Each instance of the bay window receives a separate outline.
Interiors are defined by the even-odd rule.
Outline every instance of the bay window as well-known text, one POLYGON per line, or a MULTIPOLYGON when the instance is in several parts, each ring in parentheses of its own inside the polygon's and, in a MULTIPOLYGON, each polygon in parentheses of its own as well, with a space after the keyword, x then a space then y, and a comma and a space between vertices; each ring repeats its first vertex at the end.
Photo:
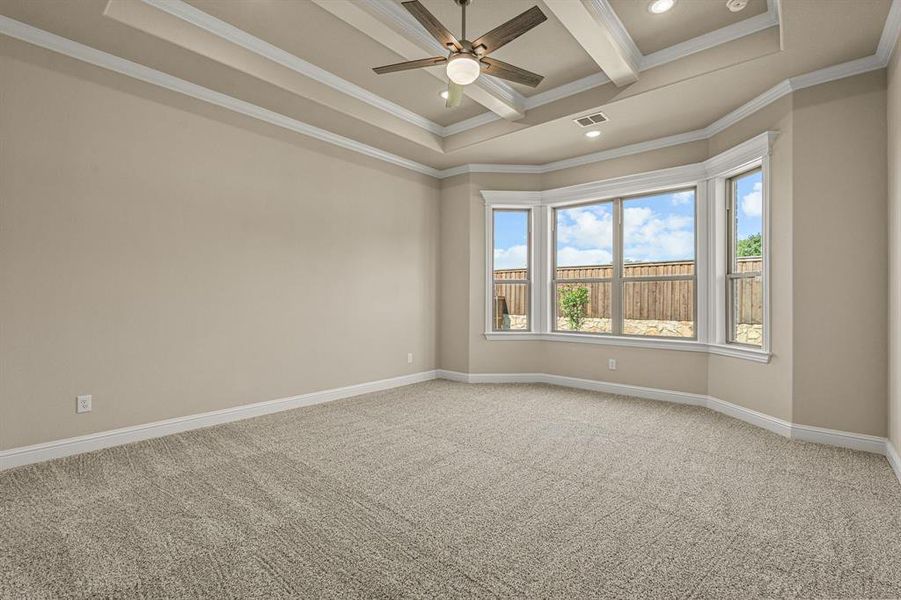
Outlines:
POLYGON ((486 337, 490 340, 546 340, 700 351, 767 363, 770 357, 768 290, 769 257, 767 252, 769 147, 776 134, 769 131, 706 161, 647 173, 538 192, 482 191, 486 206, 488 264, 486 286, 486 337))

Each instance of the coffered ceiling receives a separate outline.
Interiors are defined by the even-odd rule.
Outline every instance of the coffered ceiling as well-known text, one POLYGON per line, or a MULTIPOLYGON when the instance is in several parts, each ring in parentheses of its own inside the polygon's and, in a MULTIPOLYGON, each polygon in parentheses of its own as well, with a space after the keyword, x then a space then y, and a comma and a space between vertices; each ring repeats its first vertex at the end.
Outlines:
POLYGON ((749 0, 747 6, 739 12, 732 12, 727 8, 725 0, 714 2, 691 0, 676 3, 670 11, 659 15, 651 15, 647 9, 648 2, 637 0, 609 0, 610 5, 642 54, 646 55, 708 33, 766 13, 770 8, 766 0, 749 0))
MULTIPOLYGON (((475 38, 536 4, 549 19, 492 55, 546 77, 536 89, 482 75, 467 91, 461 106, 448 110, 439 94, 447 85, 443 66, 376 76, 371 67, 441 54, 441 48, 396 0, 14 0, 0 0, 0 33, 99 65, 237 110, 322 139, 336 138, 338 144, 433 169, 447 169, 470 163, 541 165, 707 128, 721 118, 791 78, 876 55, 882 38, 898 31, 901 9, 888 0, 750 0, 743 10, 731 13, 724 0, 678 0, 670 12, 650 14, 647 0, 474 0, 467 12, 467 37, 475 38), (602 135, 589 141, 572 118, 601 110, 611 119, 598 127, 602 135)), ((451 32, 460 35, 460 8, 451 0, 420 0, 451 32)))

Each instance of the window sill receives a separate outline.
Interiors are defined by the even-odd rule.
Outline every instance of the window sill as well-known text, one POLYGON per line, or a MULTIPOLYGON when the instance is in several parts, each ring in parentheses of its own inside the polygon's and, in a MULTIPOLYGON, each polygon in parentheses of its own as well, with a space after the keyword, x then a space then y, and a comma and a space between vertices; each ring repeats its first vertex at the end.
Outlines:
POLYGON ((493 331, 484 333, 485 338, 490 341, 543 341, 566 342, 625 347, 629 347, 696 352, 703 352, 762 363, 769 363, 772 354, 766 351, 747 347, 741 347, 722 344, 711 344, 690 340, 665 339, 661 338, 643 339, 628 337, 571 333, 499 332, 493 331))

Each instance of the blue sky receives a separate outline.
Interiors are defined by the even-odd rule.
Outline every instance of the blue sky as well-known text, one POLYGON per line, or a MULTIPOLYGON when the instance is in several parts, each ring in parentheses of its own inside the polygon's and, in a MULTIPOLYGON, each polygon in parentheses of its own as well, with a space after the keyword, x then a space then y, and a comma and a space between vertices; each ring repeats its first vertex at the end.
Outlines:
POLYGON ((494 212, 494 269, 526 268, 527 264, 528 213, 524 211, 505 211, 499 210, 494 212))
MULTIPOLYGON (((686 190, 624 200, 624 257, 627 262, 643 262, 694 259, 695 198, 693 190, 686 190)), ((573 266, 610 264, 612 260, 612 203, 601 203, 557 210, 557 253, 559 266, 573 266)), ((494 265, 496 269, 525 268, 527 253, 527 216, 525 212, 499 212, 495 213, 494 265)), ((741 239, 761 230, 761 174, 757 172, 737 181, 739 200, 738 222, 741 239)))
POLYGON ((736 214, 738 226, 738 238, 742 239, 761 232, 762 224, 762 171, 757 171, 736 180, 738 203, 736 214))

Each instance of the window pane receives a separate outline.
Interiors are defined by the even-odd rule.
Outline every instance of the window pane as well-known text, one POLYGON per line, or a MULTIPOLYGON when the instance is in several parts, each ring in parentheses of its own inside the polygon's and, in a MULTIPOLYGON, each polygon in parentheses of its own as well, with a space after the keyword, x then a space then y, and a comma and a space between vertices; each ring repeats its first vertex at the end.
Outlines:
POLYGON ((495 210, 494 215, 494 226, 493 235, 494 243, 493 258, 495 274, 495 279, 509 278, 527 279, 528 257, 528 230, 529 212, 524 210, 495 210), (504 272, 504 276, 499 276, 499 272, 504 272))
POLYGON ((624 276, 652 276, 666 274, 688 274, 693 272, 695 256, 695 189, 690 189, 623 200, 623 242, 624 276))
MULTIPOLYGON (((732 254, 740 263, 742 258, 761 256, 762 208, 762 171, 758 170, 733 179, 733 194, 734 202, 732 211, 734 222, 733 238, 736 244, 732 254)), ((745 272, 739 266, 735 266, 735 272, 745 272)))
POLYGON ((556 265, 558 278, 597 278, 610 277, 613 257, 613 213, 612 202, 594 204, 555 210, 556 228, 556 265))
POLYGON ((761 276, 730 279, 730 300, 732 307, 732 337, 730 341, 762 347, 763 298, 763 289, 761 276))
POLYGON ((514 284, 494 284, 493 310, 493 330, 510 330, 529 331, 528 319, 529 285, 524 283, 514 284))
POLYGON ((611 310, 611 282, 592 282, 590 283, 568 283, 556 284, 555 288, 557 321, 556 329, 560 331, 572 331, 596 333, 612 333, 611 310))
POLYGON ((623 305, 624 317, 623 334, 630 335, 674 337, 694 337, 694 280, 657 280, 655 281, 624 281, 623 286, 623 305))

